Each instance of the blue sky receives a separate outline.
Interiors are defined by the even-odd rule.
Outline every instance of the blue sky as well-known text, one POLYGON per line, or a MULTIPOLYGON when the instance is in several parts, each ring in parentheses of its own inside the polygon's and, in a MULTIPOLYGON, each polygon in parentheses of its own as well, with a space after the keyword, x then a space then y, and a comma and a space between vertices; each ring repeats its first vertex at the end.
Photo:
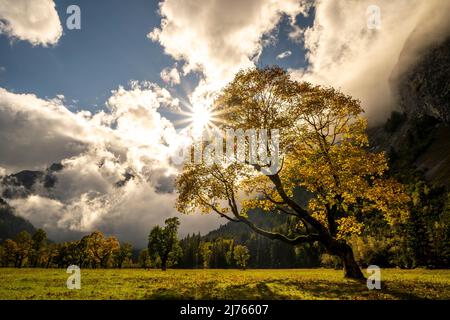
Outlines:
MULTIPOLYGON (((27 41, 13 40, 4 35, 0 35, 0 65, 3 69, 0 73, 0 86, 14 93, 33 93, 42 98, 52 98, 61 93, 66 97, 66 105, 73 110, 88 110, 93 111, 103 108, 106 100, 114 89, 121 85, 126 86, 130 80, 145 80, 163 85, 159 74, 163 68, 174 64, 175 60, 167 54, 158 42, 153 42, 145 36, 154 28, 160 25, 161 19, 156 1, 140 0, 122 1, 118 0, 74 1, 62 0, 55 3, 64 31, 63 35, 55 46, 34 46, 27 41), (65 9, 72 4, 77 4, 81 10, 81 30, 68 30, 65 23, 68 16, 65 9)), ((258 66, 277 64, 286 68, 300 68, 305 66, 305 52, 301 45, 288 39, 289 25, 285 17, 279 25, 276 44, 265 47, 258 62, 258 66), (278 61, 275 56, 289 49, 293 55, 278 61)), ((182 85, 168 88, 176 96, 184 97, 186 93, 182 88, 195 88, 199 78, 193 73, 182 79, 182 85)), ((297 25, 304 26, 313 22, 313 14, 306 18, 300 15, 297 18, 297 25)))

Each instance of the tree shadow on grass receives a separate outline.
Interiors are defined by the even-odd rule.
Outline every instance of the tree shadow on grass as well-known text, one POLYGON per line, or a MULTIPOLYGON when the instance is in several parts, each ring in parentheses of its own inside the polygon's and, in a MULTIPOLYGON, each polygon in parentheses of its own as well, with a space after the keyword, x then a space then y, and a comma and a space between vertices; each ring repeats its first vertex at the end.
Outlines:
POLYGON ((368 289, 366 281, 345 280, 337 282, 322 280, 313 280, 313 281, 297 283, 296 281, 284 282, 284 285, 295 287, 306 295, 314 299, 371 299, 394 300, 400 299, 401 300, 412 300, 426 299, 406 290, 401 290, 397 288, 392 284, 383 283, 381 290, 374 289, 372 290, 368 289))
POLYGON ((447 289, 440 286, 433 285, 424 283, 410 283, 408 286, 401 282, 394 282, 391 281, 382 283, 382 291, 392 296, 397 299, 406 300, 427 300, 434 299, 434 297, 430 295, 430 289, 437 290, 441 292, 447 289), (411 292, 415 289, 418 289, 424 292, 421 296, 411 292), (437 287, 441 287, 442 288, 437 288, 437 287))
POLYGON ((217 295, 219 293, 215 290, 218 281, 214 280, 215 281, 204 282, 190 287, 170 288, 159 288, 152 292, 144 296, 144 299, 163 300, 187 300, 204 299, 209 300, 216 299, 220 299, 221 297, 217 295))
POLYGON ((159 288, 152 293, 144 295, 144 299, 149 300, 191 300, 196 298, 189 296, 181 294, 179 290, 173 289, 159 288))
POLYGON ((325 280, 295 281, 296 280, 270 280, 266 281, 261 281, 255 284, 246 284, 228 287, 224 298, 229 299, 266 299, 275 300, 298 299, 389 299, 425 299, 410 292, 399 290, 390 285, 384 285, 381 290, 369 290, 365 282, 347 280, 334 282, 325 280))
POLYGON ((224 290, 222 299, 248 299, 252 300, 265 299, 276 299, 275 294, 270 288, 267 284, 268 281, 261 281, 257 283, 248 283, 236 285, 227 286, 224 290))
POLYGON ((406 288, 402 290, 398 288, 392 283, 384 283, 381 290, 369 290, 365 282, 347 280, 339 281, 317 280, 304 281, 286 280, 268 280, 255 283, 247 283, 236 285, 224 286, 220 286, 220 281, 212 281, 200 284, 190 288, 159 288, 149 294, 145 295, 144 299, 182 300, 201 299, 247 299, 254 300, 265 299, 269 300, 312 299, 326 300, 330 299, 337 300, 370 299, 394 300, 398 299, 403 300, 417 300, 425 298, 412 293, 406 288))
POLYGON ((276 281, 287 287, 294 288, 303 294, 306 298, 311 299, 371 299, 394 300, 398 299, 402 300, 407 299, 412 299, 416 300, 424 298, 407 291, 400 290, 392 285, 384 283, 380 290, 369 290, 365 281, 361 281, 347 280, 336 282, 324 280, 316 280, 299 282, 295 281, 284 281, 276 281))

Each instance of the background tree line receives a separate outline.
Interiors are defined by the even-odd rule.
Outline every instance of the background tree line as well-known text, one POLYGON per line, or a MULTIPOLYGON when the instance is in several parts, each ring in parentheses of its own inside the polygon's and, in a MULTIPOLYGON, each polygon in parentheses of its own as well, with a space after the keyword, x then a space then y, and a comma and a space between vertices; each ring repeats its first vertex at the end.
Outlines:
POLYGON ((202 267, 232 267, 247 268, 250 255, 246 246, 235 244, 233 240, 219 239, 213 242, 200 241, 196 247, 191 246, 191 235, 180 241, 178 237, 179 221, 177 217, 166 219, 164 227, 156 226, 151 230, 149 236, 148 247, 137 253, 130 243, 121 244, 115 236, 105 237, 100 231, 96 231, 78 240, 60 243, 55 243, 49 240, 45 231, 39 228, 32 236, 28 231, 21 231, 12 239, 6 239, 0 246, 0 263, 1 267, 65 268, 71 265, 76 265, 82 268, 118 268, 127 267, 160 268, 164 270, 169 267, 177 266, 187 268, 195 268, 201 266, 196 264, 186 264, 190 261, 186 257, 190 255, 197 257, 202 267))
POLYGON ((76 265, 82 268, 105 268, 114 267, 119 268, 132 265, 132 258, 133 247, 128 243, 120 244, 117 238, 113 236, 109 237, 105 237, 100 231, 96 231, 88 235, 77 241, 72 241, 60 243, 55 243, 49 240, 44 230, 39 229, 32 235, 26 231, 22 231, 15 236, 14 239, 6 239, 0 246, 0 262, 2 267, 34 267, 47 268, 54 267, 65 268, 71 265, 76 265))

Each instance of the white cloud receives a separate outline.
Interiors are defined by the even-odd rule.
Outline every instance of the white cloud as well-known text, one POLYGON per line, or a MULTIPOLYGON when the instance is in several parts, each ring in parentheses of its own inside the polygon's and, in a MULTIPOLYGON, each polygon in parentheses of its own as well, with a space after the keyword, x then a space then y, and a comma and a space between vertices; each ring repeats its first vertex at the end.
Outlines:
POLYGON ((309 50, 308 57, 310 65, 307 70, 292 71, 296 78, 340 88, 345 92, 361 100, 369 118, 375 122, 381 120, 387 116, 394 102, 390 90, 390 78, 406 42, 414 43, 416 47, 408 48, 409 54, 414 55, 418 49, 425 47, 444 35, 450 30, 448 15, 450 11, 450 2, 438 0, 423 1, 419 0, 400 0, 396 1, 384 0, 373 1, 369 0, 338 0, 334 1, 316 1, 316 9, 314 25, 304 32, 305 47, 309 50), (372 30, 367 28, 367 6, 376 4, 381 8, 381 30, 372 30))
POLYGON ((91 127, 87 126, 86 120, 76 114, 70 112, 62 105, 60 99, 48 100, 42 100, 31 94, 14 94, 0 87, 0 150, 0 164, 8 170, 15 170, 28 168, 32 169, 78 154, 86 149, 87 145, 92 142, 91 127))
POLYGON ((16 39, 29 41, 32 45, 42 45, 44 46, 56 44, 61 36, 63 31, 53 0, 0 0, 0 33, 4 33, 9 37, 16 39))
POLYGON ((285 51, 277 55, 276 59, 278 60, 286 58, 292 55, 292 52, 290 50, 286 50, 288 51, 285 51))
POLYGON ((148 34, 149 38, 160 43, 164 48, 165 52, 177 60, 184 61, 183 70, 185 74, 192 71, 202 73, 204 77, 192 95, 190 100, 193 104, 208 100, 209 95, 223 86, 242 68, 252 67, 263 50, 263 37, 268 36, 273 32, 283 16, 287 14, 293 22, 298 14, 307 12, 307 5, 297 0, 276 1, 270 0, 225 1, 215 0, 202 1, 190 0, 167 0, 160 3, 160 13, 162 17, 161 26, 153 30, 148 34))
POLYGON ((180 76, 178 71, 176 65, 171 68, 165 68, 161 71, 160 76, 163 81, 168 84, 172 85, 176 85, 180 83, 180 76))
POLYGON ((179 104, 178 98, 173 98, 168 90, 150 82, 142 82, 130 81, 131 90, 126 90, 121 86, 116 90, 112 91, 112 95, 109 99, 107 103, 114 111, 120 113, 117 115, 122 115, 131 109, 141 108, 149 110, 155 110, 161 107, 177 108, 179 104))
POLYGON ((51 232, 54 227, 53 224, 56 216, 60 214, 64 206, 60 201, 44 197, 37 195, 32 195, 25 199, 16 199, 9 202, 12 206, 20 209, 16 213, 23 217, 28 219, 32 218, 34 224, 51 232))

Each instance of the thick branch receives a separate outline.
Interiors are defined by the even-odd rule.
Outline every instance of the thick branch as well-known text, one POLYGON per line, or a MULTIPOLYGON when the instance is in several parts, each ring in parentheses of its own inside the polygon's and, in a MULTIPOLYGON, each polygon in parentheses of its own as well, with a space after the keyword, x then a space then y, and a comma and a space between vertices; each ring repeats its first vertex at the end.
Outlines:
POLYGON ((298 213, 299 217, 303 219, 308 223, 320 233, 325 233, 327 232, 324 226, 319 222, 311 216, 309 215, 307 211, 300 206, 287 195, 283 187, 280 179, 278 175, 273 175, 269 177, 274 184, 277 191, 286 204, 294 210, 294 211, 298 213))
POLYGON ((231 190, 229 201, 230 206, 235 217, 238 221, 243 223, 249 226, 253 231, 270 239, 274 239, 278 240, 294 245, 309 242, 319 241, 319 235, 315 234, 304 235, 300 235, 294 238, 290 238, 280 233, 264 230, 258 227, 245 217, 239 214, 237 207, 233 190, 231 190))
POLYGON ((283 242, 288 243, 292 245, 295 245, 303 243, 318 241, 320 236, 316 234, 304 235, 300 235, 293 238, 290 238, 283 234, 275 232, 264 230, 258 227, 246 218, 240 215, 235 215, 237 219, 241 222, 247 225, 255 232, 270 239, 275 240, 279 240, 283 242))

